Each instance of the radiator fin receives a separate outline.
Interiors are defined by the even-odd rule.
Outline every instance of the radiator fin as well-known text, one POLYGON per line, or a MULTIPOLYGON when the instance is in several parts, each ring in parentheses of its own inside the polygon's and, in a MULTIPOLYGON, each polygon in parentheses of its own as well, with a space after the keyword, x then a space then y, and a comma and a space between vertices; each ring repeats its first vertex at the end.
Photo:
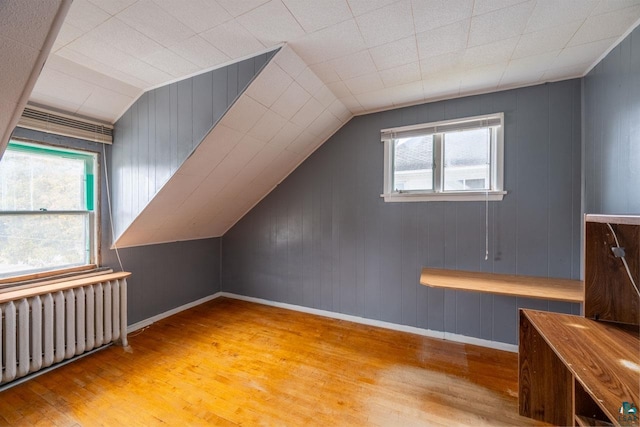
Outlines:
POLYGON ((127 346, 126 331, 126 279, 118 279, 54 292, 17 299, 0 304, 0 384, 10 382, 52 365, 77 356, 105 344, 118 341, 127 346))

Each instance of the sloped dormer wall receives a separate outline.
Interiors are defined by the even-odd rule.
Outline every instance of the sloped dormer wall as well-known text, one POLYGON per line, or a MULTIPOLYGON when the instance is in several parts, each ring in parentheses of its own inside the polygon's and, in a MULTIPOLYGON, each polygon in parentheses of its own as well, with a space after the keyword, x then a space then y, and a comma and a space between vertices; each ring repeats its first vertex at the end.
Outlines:
POLYGON ((114 241, 122 234, 201 142, 216 123, 277 51, 273 51, 146 92, 134 103, 116 123, 109 173, 111 184, 112 208, 114 223, 114 241))

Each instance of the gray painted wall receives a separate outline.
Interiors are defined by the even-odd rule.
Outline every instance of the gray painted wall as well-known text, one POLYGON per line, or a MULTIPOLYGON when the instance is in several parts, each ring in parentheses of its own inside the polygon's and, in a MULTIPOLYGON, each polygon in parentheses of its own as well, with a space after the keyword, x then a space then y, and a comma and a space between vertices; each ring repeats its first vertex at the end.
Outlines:
MULTIPOLYGON (((220 291, 220 266, 221 238, 217 238, 146 246, 119 250, 124 269, 133 273, 128 280, 128 320, 130 324, 140 321, 220 291)), ((121 271, 114 251, 110 249, 111 236, 102 159, 102 144, 96 143, 23 129, 17 127, 12 136, 53 145, 86 150, 100 153, 100 173, 101 183, 100 204, 102 266, 110 267, 117 271, 121 271)), ((109 163, 111 147, 106 146, 106 150, 109 163)))
POLYGON ((517 342, 517 307, 528 307, 561 312, 579 313, 579 304, 575 304, 428 288, 418 284, 422 266, 478 271, 571 278, 580 277, 581 185, 581 80, 561 82, 416 106, 356 117, 335 134, 223 237, 222 290, 234 293, 396 323, 508 343, 517 342), (384 128, 498 112, 505 112, 505 187, 508 192, 503 201, 490 203, 490 260, 485 262, 485 206, 480 202, 385 203, 381 198, 383 179, 383 151, 379 131, 384 128))
POLYGON ((586 213, 623 214, 640 214, 640 28, 637 28, 628 36, 599 63, 584 79, 584 166, 585 188, 584 200, 586 213))
POLYGON ((144 93, 115 124, 113 152, 113 160, 109 170, 112 186, 115 236, 120 236, 205 137, 232 104, 276 52, 273 51, 144 93))

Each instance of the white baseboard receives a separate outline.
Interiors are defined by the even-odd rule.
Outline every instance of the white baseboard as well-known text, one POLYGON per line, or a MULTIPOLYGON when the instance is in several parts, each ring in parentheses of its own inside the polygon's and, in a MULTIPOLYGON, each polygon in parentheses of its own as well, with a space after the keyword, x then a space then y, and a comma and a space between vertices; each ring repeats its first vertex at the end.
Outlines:
POLYGON ((278 302, 226 292, 218 292, 214 294, 197 300, 128 326, 127 330, 129 334, 150 325, 160 320, 209 301, 221 297, 225 297, 271 306, 347 321, 398 331, 411 333, 423 336, 490 348, 517 353, 519 349, 517 345, 488 340, 447 332, 438 331, 403 325, 324 310, 317 309, 291 304, 278 302))
POLYGON ((194 301, 159 314, 133 324, 127 327, 127 333, 131 333, 137 330, 141 329, 154 323, 160 320, 194 307, 219 297, 221 296, 221 291, 209 296, 194 301))
POLYGON ((215 295, 266 305, 332 318, 342 320, 409 333, 456 342, 475 345, 490 348, 517 353, 519 349, 517 345, 488 340, 452 333, 432 330, 398 324, 339 313, 296 305, 240 295, 227 292, 221 292, 215 295))

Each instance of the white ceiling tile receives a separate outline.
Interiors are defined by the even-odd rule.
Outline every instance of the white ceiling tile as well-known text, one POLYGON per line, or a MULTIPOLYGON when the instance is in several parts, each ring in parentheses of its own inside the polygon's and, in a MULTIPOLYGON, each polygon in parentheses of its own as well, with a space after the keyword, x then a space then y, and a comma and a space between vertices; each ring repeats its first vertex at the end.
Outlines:
POLYGON ((270 107, 285 91, 293 81, 291 77, 286 73, 275 63, 269 63, 262 71, 259 75, 251 84, 245 93, 266 107, 270 107))
POLYGON ((527 2, 481 15, 472 17, 469 35, 468 46, 476 46, 483 45, 521 35, 524 31, 528 20, 535 5, 535 1, 527 2))
POLYGON ((266 46, 271 46, 303 35, 305 32, 295 19, 291 13, 284 5, 281 0, 272 0, 267 3, 259 7, 236 18, 237 21, 266 46))
POLYGON ((399 106, 419 103, 424 101, 424 91, 422 81, 415 81, 413 82, 399 85, 393 88, 391 95, 391 100, 395 106, 399 106))
POLYGON ((363 108, 367 110, 377 110, 382 109, 386 107, 392 106, 391 95, 392 97, 392 90, 388 88, 383 88, 381 89, 365 92, 355 95, 358 101, 363 108))
POLYGON ((310 68, 306 68, 296 79, 296 82, 301 85, 301 87, 311 94, 314 95, 324 84, 313 72, 310 68))
POLYGON ((297 83, 293 82, 280 97, 271 107, 272 110, 286 119, 291 119, 312 96, 307 92, 297 83))
POLYGON ((592 16, 595 15, 609 12, 630 7, 636 6, 640 4, 640 0, 601 0, 597 6, 591 12, 592 16))
POLYGON ((85 32, 80 29, 67 22, 64 22, 59 32, 51 52, 54 52, 81 36, 85 32))
POLYGON ((140 0, 117 14, 117 17, 137 30, 164 46, 175 44, 192 37, 195 32, 150 0, 140 0))
POLYGON ((22 2, 18 1, 5 1, 0 4, 0 36, 12 39, 32 48, 40 50, 49 32, 52 23, 60 6, 60 1, 45 1, 31 2, 26 5, 22 2))
POLYGON ((266 47, 261 43, 241 25, 235 21, 229 21, 214 28, 206 32, 199 34, 207 41, 232 59, 246 56, 254 52, 263 50, 266 47))
POLYGON ((413 0, 413 15, 416 33, 419 33, 437 28, 463 20, 471 18, 473 9, 473 0, 413 0))
POLYGON ((329 107, 337 98, 333 93, 327 86, 323 85, 314 95, 314 96, 320 103, 326 107, 329 107))
POLYGON ((65 16, 65 21, 84 32, 87 32, 109 19, 111 16, 98 7, 86 0, 75 0, 72 4, 66 17, 65 16))
POLYGON ((595 62, 594 58, 599 58, 617 39, 615 36, 614 38, 602 40, 590 43, 565 48, 557 57, 551 68, 560 68, 569 67, 573 65, 585 63, 590 61, 595 62))
POLYGON ((329 110, 325 110, 312 122, 308 128, 308 132, 318 137, 325 139, 331 135, 338 129, 343 125, 329 110))
POLYGON ((308 0, 283 0, 285 4, 306 32, 313 32, 321 29, 352 18, 353 16, 346 0, 326 0, 309 2, 308 0))
POLYGON ((286 151, 295 153, 301 155, 307 154, 311 146, 316 140, 317 136, 307 131, 303 131, 287 148, 286 151))
POLYGON ((504 73, 500 82, 500 86, 504 87, 511 86, 518 86, 533 82, 539 81, 544 73, 553 63, 559 51, 527 57, 510 61, 504 73))
POLYGON ((598 3, 598 0, 546 0, 537 3, 527 24, 525 32, 533 32, 569 23, 576 20, 585 20, 598 3))
POLYGON ((316 100, 314 98, 310 98, 300 110, 292 117, 291 122, 305 128, 308 126, 324 111, 325 107, 316 100))
POLYGON ((267 2, 268 0, 215 0, 223 7, 232 15, 236 17, 252 10, 267 2))
POLYGON ((374 73, 362 76, 351 79, 345 81, 345 83, 353 95, 357 95, 372 91, 375 91, 384 87, 384 85, 378 73, 374 73))
POLYGON ((8 100, 14 100, 18 101, 27 82, 29 75, 25 73, 25 70, 31 71, 34 67, 39 51, 28 47, 12 39, 0 37, 0 46, 2 46, 2 60, 0 60, 0 76, 2 76, 3 90, 2 97, 8 100))
POLYGON ((93 38, 135 57, 143 57, 162 50, 163 46, 117 18, 112 18, 87 33, 87 37, 93 38))
POLYGON ((112 123, 115 119, 114 112, 118 112, 123 111, 135 101, 135 98, 126 96, 100 87, 93 87, 89 96, 81 106, 78 112, 83 115, 107 121, 112 123))
POLYGON ((466 19, 434 30, 429 30, 416 35, 419 57, 423 59, 448 53, 461 51, 466 48, 469 32, 470 20, 466 19))
POLYGON ((215 1, 207 0, 191 0, 187 1, 181 0, 153 0, 153 1, 196 33, 201 33, 233 18, 220 4, 215 1))
POLYGON ((337 81, 339 82, 328 83, 327 86, 337 98, 341 98, 345 96, 349 96, 352 94, 351 93, 347 86, 341 81, 337 81))
POLYGON ((359 114, 363 112, 364 112, 364 108, 359 102, 354 95, 348 95, 347 96, 343 96, 339 98, 339 99, 351 113, 355 114, 359 114))
POLYGON ((381 71, 379 73, 385 87, 390 87, 410 83, 416 81, 421 80, 421 72, 419 62, 413 62, 415 63, 408 64, 393 68, 381 71))
POLYGON ((473 15, 479 15, 494 11, 500 9, 510 7, 529 0, 474 0, 474 4, 473 15))
POLYGON ((336 71, 341 80, 345 80, 367 74, 377 71, 376 67, 368 50, 363 50, 363 51, 344 57, 332 60, 331 64, 336 71))
POLYGON ((459 71, 462 67, 463 53, 449 53, 428 58, 420 61, 420 65, 423 79, 431 75, 439 74, 444 72, 459 71))
POLYGON ((509 60, 518 42, 519 37, 514 37, 512 38, 478 46, 472 48, 468 48, 465 52, 461 63, 468 68, 473 68, 509 60))
POLYGON ((236 132, 228 128, 224 130, 220 131, 210 138, 208 138, 199 145, 196 150, 183 164, 180 168, 180 172, 189 175, 207 177, 214 168, 222 161, 233 148, 241 138, 243 134, 237 133, 237 137, 227 138, 220 136, 232 132, 236 132))
MULTIPOLYGON (((37 92, 33 91, 31 95, 29 102, 35 104, 52 108, 58 110, 63 111, 70 115, 74 115, 79 114, 81 104, 75 103, 73 101, 62 98, 58 96, 52 96, 37 92)), ((109 122, 113 122, 113 120, 108 120, 109 122)), ((99 119, 98 116, 94 118, 99 119)))
POLYGON ((216 140, 217 141, 225 140, 230 141, 235 145, 235 143, 239 142, 242 137, 242 133, 235 130, 221 123, 218 123, 207 137, 208 138, 210 137, 212 141, 217 144, 216 140))
POLYGON ((120 70, 131 76, 136 77, 147 82, 149 87, 159 85, 172 79, 172 75, 163 71, 136 58, 132 57, 126 58, 124 56, 122 61, 114 65, 120 70))
POLYGON ((372 11, 384 7, 399 0, 347 0, 351 10, 354 16, 358 16, 372 11))
POLYGON ((522 35, 513 53, 513 58, 520 58, 539 54, 564 48, 580 26, 583 21, 574 21, 564 25, 522 35))
POLYGON ((212 67, 229 61, 230 57, 225 54, 198 35, 192 37, 169 47, 169 49, 180 56, 204 69, 212 67))
POLYGON ((262 117, 248 133, 251 136, 261 141, 268 142, 283 128, 287 121, 276 113, 268 109, 262 117))
POLYGON ((144 56, 143 61, 162 71, 166 72, 174 77, 180 77, 195 73, 200 70, 200 67, 190 62, 168 49, 163 49, 145 57, 144 56))
POLYGON ((460 92, 461 81, 464 73, 458 72, 456 73, 447 73, 437 76, 432 76, 423 81, 423 85, 425 98, 426 101, 458 96, 460 92))
POLYGON ((97 73, 103 73, 108 74, 109 77, 120 80, 124 84, 130 85, 139 89, 143 89, 149 86, 148 83, 135 77, 129 75, 117 69, 75 50, 68 48, 63 48, 54 54, 59 57, 79 64, 97 73))
POLYGON ((100 8, 106 12, 111 15, 115 15, 126 8, 130 6, 138 0, 107 0, 109 1, 101 0, 87 0, 94 5, 100 8))
POLYGON ((266 147, 271 147, 278 152, 286 148, 290 144, 301 134, 304 129, 296 124, 289 122, 287 122, 274 138, 273 137, 266 147))
POLYGON ((413 26, 409 25, 412 19, 412 13, 411 0, 401 0, 401 1, 367 13, 356 18, 357 23, 365 42, 368 47, 378 46, 407 37, 415 33, 413 26))
POLYGON ((307 35, 299 39, 289 41, 289 43, 306 63, 310 65, 345 56, 349 54, 363 50, 366 46, 354 19, 351 19, 315 32, 307 35))
POLYGON ((247 96, 240 96, 240 97, 223 117, 222 122, 225 126, 244 133, 248 132, 262 117, 268 109, 264 106, 251 98, 247 96))
POLYGON ((589 17, 579 29, 571 40, 569 41, 568 46, 573 46, 610 38, 622 35, 622 33, 640 18, 640 5, 629 8, 615 11, 589 17))
POLYGON ((273 59, 273 61, 277 64, 294 79, 303 71, 307 68, 306 64, 290 46, 286 45, 281 48, 277 53, 273 59))
POLYGON ((312 65, 309 67, 325 84, 330 83, 337 82, 341 81, 340 77, 335 70, 331 60, 327 62, 312 65))
POLYGON ((55 98, 62 98, 71 103, 80 107, 90 95, 95 86, 79 80, 55 70, 46 67, 42 72, 42 79, 38 80, 34 88, 34 93, 55 98))
POLYGON ((418 53, 416 39, 415 35, 403 39, 372 48, 369 51, 378 70, 383 70, 393 68, 415 62, 418 60, 418 53))
POLYGON ((586 71, 591 65, 591 63, 584 63, 567 67, 555 68, 551 68, 546 71, 542 77, 542 81, 554 81, 567 79, 572 78, 582 77, 586 71))
POLYGON ((335 100, 328 108, 328 110, 343 123, 349 121, 352 116, 352 114, 340 100, 335 100))
POLYGON ((480 90, 495 90, 498 86, 504 72, 508 65, 507 61, 501 63, 493 64, 472 69, 465 72, 462 76, 460 84, 460 89, 461 93, 471 93, 480 90))

